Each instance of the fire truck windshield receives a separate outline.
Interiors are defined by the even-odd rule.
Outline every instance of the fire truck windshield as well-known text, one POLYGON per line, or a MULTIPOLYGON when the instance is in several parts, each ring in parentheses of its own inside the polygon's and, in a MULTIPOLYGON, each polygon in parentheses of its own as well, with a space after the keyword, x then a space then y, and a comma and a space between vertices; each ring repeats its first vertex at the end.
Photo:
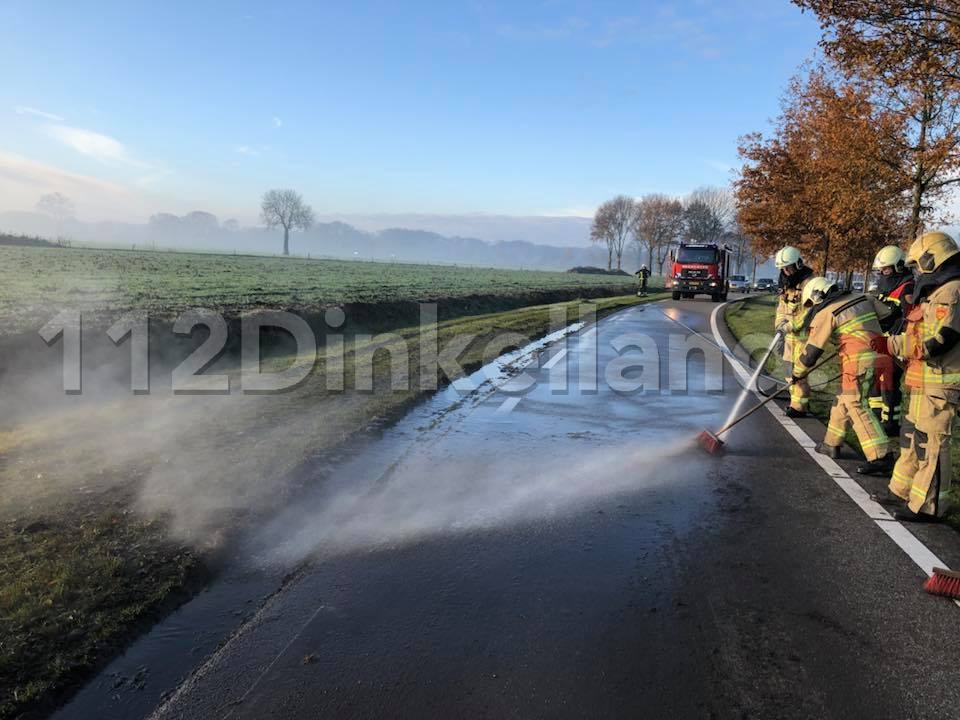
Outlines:
POLYGON ((681 263, 715 264, 717 261, 717 251, 713 248, 704 248, 680 247, 677 256, 677 261, 681 263))

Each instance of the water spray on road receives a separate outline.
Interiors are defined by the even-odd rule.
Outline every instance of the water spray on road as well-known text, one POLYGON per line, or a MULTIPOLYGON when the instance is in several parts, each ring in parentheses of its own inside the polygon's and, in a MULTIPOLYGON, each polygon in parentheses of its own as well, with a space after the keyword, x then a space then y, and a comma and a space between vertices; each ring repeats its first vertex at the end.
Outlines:
POLYGON ((429 452, 414 457, 378 476, 358 477, 346 472, 329 491, 321 492, 284 513, 260 533, 256 540, 260 563, 294 565, 306 559, 408 544, 430 537, 506 527, 519 522, 541 520, 574 513, 593 501, 682 480, 681 463, 669 461, 689 454, 690 442, 678 441, 629 448, 603 447, 575 454, 559 452, 546 462, 536 462, 521 453, 493 457, 477 452, 438 457, 429 452), (674 473, 664 472, 665 467, 674 467, 674 473))

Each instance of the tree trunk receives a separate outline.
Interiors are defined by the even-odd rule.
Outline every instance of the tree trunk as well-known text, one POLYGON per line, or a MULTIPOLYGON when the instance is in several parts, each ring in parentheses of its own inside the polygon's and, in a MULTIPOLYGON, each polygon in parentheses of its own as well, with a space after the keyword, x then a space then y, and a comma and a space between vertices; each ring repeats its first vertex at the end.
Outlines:
POLYGON ((612 270, 612 266, 613 250, 612 243, 608 243, 608 271, 612 270))
POLYGON ((912 191, 911 215, 908 227, 908 238, 911 242, 919 235, 921 224, 922 203, 924 191, 924 181, 925 167, 924 162, 926 149, 927 131, 930 118, 929 104, 925 104, 921 116, 917 149, 918 160, 913 177, 912 191))
POLYGON ((284 239, 283 254, 288 257, 289 254, 289 228, 284 227, 284 239))
POLYGON ((821 271, 820 275, 826 276, 827 271, 828 267, 828 259, 830 247, 830 239, 826 237, 824 244, 824 248, 821 271))
POLYGON ((653 251, 653 244, 648 245, 648 257, 647 268, 652 269, 654 265, 653 256, 654 258, 653 251))
POLYGON ((919 236, 920 229, 920 220, 922 205, 922 182, 919 176, 921 171, 918 170, 913 180, 911 214, 908 229, 908 239, 911 241, 919 236))

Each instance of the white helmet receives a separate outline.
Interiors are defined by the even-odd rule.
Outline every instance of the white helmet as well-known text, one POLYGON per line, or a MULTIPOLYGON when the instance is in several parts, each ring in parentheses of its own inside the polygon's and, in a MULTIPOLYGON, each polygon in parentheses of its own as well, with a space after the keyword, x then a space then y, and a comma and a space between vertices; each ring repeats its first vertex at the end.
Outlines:
POLYGON ((960 252, 960 247, 950 235, 942 232, 928 232, 923 235, 912 244, 908 251, 906 260, 909 265, 916 268, 920 273, 929 273, 934 271, 947 259, 960 252))
POLYGON ((902 249, 895 245, 889 245, 880 249, 877 253, 874 260, 873 265, 873 270, 880 270, 885 267, 894 267, 897 272, 903 271, 904 267, 906 256, 902 249))
POLYGON ((809 307, 813 305, 822 303, 830 291, 836 288, 836 284, 825 277, 821 276, 817 276, 809 279, 804 286, 801 295, 802 305, 809 307))
POLYGON ((799 249, 792 246, 786 246, 778 251, 775 257, 775 265, 777 269, 782 269, 793 264, 798 268, 802 267, 803 263, 799 249))

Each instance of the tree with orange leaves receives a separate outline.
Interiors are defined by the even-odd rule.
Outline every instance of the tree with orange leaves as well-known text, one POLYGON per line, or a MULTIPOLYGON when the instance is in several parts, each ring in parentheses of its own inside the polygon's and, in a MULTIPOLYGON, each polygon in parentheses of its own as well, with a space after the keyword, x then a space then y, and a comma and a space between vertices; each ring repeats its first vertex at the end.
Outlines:
POLYGON ((960 2, 951 0, 792 0, 802 8, 811 10, 818 16, 823 32, 821 47, 842 69, 850 80, 867 88, 876 103, 901 116, 907 131, 900 136, 905 168, 910 177, 911 206, 907 232, 910 238, 917 236, 939 200, 960 180, 960 2))
POLYGON ((795 78, 790 84, 773 138, 755 134, 742 137, 739 152, 745 162, 735 186, 738 222, 756 250, 771 254, 787 243, 798 247, 809 264, 819 265, 820 272, 838 268, 866 268, 879 246, 897 242, 902 234, 909 180, 903 173, 901 147, 897 142, 899 117, 874 105, 867 93, 854 84, 836 82, 824 67, 812 69, 805 80, 795 78))

